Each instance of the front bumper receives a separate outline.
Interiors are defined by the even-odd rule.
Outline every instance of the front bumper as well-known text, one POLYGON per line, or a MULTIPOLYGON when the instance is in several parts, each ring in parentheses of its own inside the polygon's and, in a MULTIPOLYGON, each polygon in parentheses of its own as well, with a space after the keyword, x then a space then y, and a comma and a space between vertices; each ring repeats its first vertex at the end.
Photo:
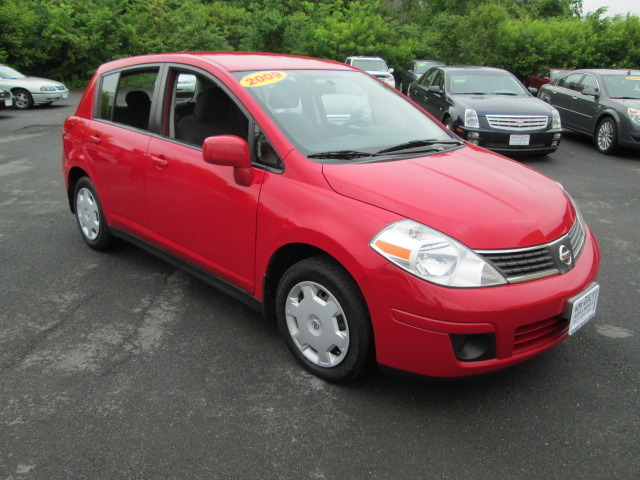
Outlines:
POLYGON ((59 90, 48 92, 30 92, 33 98, 34 104, 38 104, 49 103, 56 101, 67 99, 69 94, 69 89, 59 90))
POLYGON ((478 128, 470 128, 459 126, 454 127, 454 132, 466 140, 492 151, 500 153, 523 154, 543 154, 552 153, 558 149, 561 139, 562 129, 544 130, 525 130, 521 131, 507 130, 501 130, 478 128), (512 135, 518 136, 529 135, 529 140, 528 145, 510 145, 510 140, 512 135), (478 136, 476 143, 474 136, 478 136))
POLYGON ((569 321, 559 317, 566 311, 568 300, 588 288, 595 279, 599 265, 600 255, 598 245, 589 232, 582 252, 574 269, 565 274, 534 281, 497 287, 464 289, 443 288, 423 281, 390 264, 375 272, 360 283, 370 310, 375 337, 377 361, 380 365, 417 374, 438 377, 453 377, 479 374, 503 368, 518 363, 541 353, 567 338, 569 321), (451 335, 487 334, 495 339, 495 349, 489 358, 473 361, 461 361, 456 357, 451 335))
POLYGON ((629 148, 640 149, 640 125, 634 122, 627 118, 624 118, 619 125, 618 142, 620 146, 629 148))

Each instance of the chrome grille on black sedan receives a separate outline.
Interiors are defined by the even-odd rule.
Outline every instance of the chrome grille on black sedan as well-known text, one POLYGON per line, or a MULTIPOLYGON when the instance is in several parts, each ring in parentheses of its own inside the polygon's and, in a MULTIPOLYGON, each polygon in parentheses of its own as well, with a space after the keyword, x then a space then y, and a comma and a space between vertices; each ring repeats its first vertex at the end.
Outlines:
POLYGON ((581 221, 577 219, 571 230, 567 234, 548 244, 525 248, 506 250, 476 250, 476 253, 488 261, 511 283, 517 283, 528 281, 566 272, 572 268, 580 254, 584 245, 585 237, 585 230, 581 221), (570 264, 564 263, 560 258, 560 249, 562 245, 570 247, 572 260, 570 264))
POLYGON ((524 130, 541 129, 546 127, 548 122, 548 116, 533 116, 511 115, 487 115, 486 117, 490 126, 497 129, 516 130, 524 130))

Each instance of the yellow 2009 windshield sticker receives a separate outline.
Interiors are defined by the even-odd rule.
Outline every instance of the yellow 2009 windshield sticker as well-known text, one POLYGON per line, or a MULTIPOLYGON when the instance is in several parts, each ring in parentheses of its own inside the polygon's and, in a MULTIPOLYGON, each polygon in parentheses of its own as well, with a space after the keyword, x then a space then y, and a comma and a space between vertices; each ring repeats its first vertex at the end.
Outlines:
POLYGON ((625 78, 628 80, 636 80, 636 81, 640 80, 640 77, 636 76, 629 76, 625 78))
POLYGON ((244 77, 240 82, 242 86, 247 87, 255 87, 267 85, 275 83, 284 80, 287 76, 286 72, 278 71, 261 71, 249 75, 244 77))

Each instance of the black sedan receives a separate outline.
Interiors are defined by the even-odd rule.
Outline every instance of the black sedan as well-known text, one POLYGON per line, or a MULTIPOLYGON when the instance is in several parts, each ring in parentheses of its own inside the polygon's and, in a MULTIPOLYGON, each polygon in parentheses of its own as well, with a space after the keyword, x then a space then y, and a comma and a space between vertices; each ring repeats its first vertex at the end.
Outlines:
POLYGON ((559 114, 557 110, 534 96, 511 74, 504 70, 486 67, 461 67, 439 66, 430 69, 409 87, 408 96, 447 126, 451 130, 469 142, 500 153, 523 154, 546 154, 554 152, 559 146, 562 131, 559 114))
POLYGON ((640 148, 640 71, 601 69, 592 69, 588 70, 577 70, 563 76, 550 84, 543 86, 538 97, 557 108, 565 128, 592 136, 599 151, 606 154, 613 152, 617 146, 640 148))
POLYGON ((411 83, 415 81, 431 67, 445 64, 443 62, 432 60, 416 60, 411 61, 399 75, 399 88, 401 92, 406 94, 411 83))

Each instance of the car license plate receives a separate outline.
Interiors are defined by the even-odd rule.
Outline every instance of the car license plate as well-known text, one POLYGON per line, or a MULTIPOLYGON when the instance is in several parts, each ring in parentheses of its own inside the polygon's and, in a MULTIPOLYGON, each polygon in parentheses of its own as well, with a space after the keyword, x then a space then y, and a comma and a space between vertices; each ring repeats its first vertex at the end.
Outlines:
POLYGON ((509 145, 529 145, 530 137, 530 135, 510 135, 509 145))
POLYGON ((63 93, 62 98, 64 99, 68 98, 68 93, 63 93))
POLYGON ((572 335, 592 318, 595 316, 600 285, 594 283, 584 292, 577 296, 570 299, 564 317, 570 319, 569 331, 569 335, 572 335))
POLYGON ((13 100, 11 99, 6 99, 5 102, 5 106, 7 107, 11 107, 13 104, 13 100))

